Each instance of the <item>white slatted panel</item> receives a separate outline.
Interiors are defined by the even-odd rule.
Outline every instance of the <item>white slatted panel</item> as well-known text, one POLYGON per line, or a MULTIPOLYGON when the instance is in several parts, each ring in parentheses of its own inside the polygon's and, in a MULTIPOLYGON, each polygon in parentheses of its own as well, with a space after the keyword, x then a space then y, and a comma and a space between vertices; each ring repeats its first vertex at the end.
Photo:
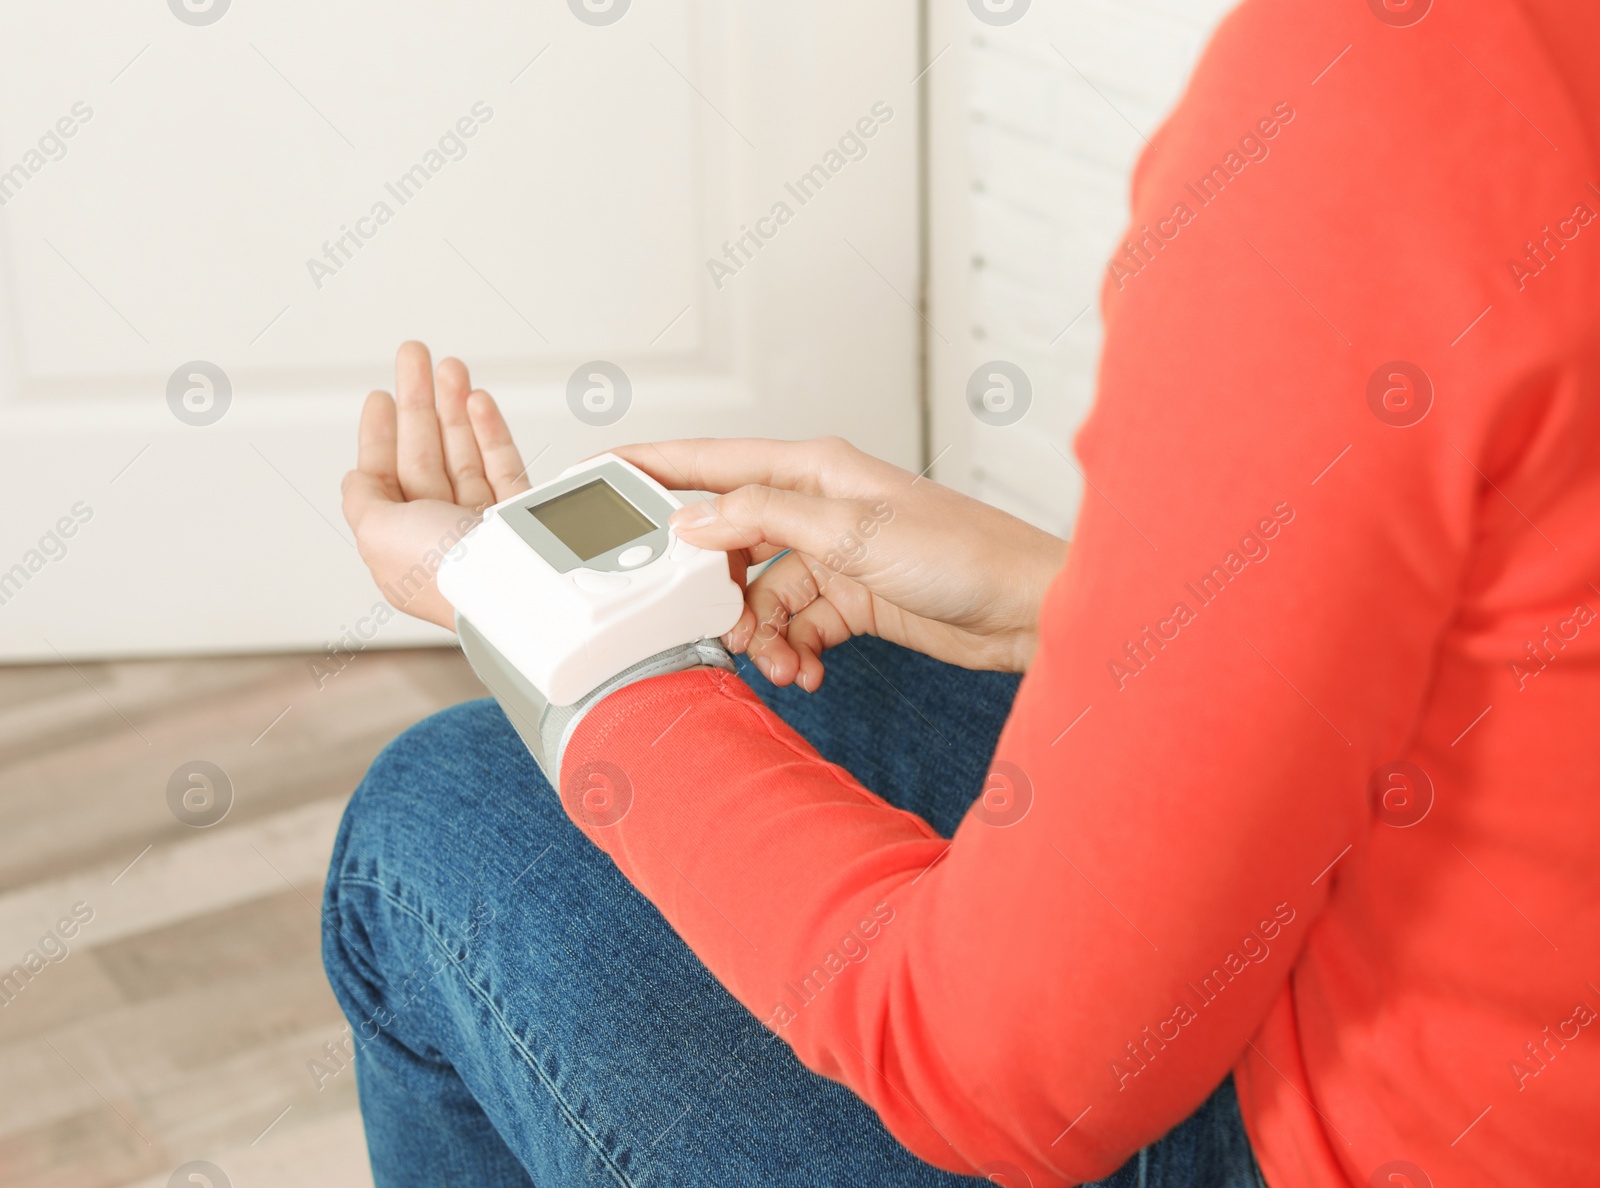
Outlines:
POLYGON ((1063 8, 1036 4, 1011 26, 989 26, 962 3, 936 6, 933 47, 951 46, 933 74, 933 193, 934 451, 944 451, 935 473, 943 481, 1065 535, 1076 513, 1081 482, 1068 460, 1071 438, 1092 402, 1100 336, 1097 297, 1107 258, 1126 223, 1129 175, 1146 139, 1179 96, 1205 41, 1230 4, 1220 0, 1090 0, 1063 8), (1032 383, 1032 406, 1021 420, 1003 427, 984 423, 971 413, 965 387, 975 368, 993 359, 1019 366, 1032 383))

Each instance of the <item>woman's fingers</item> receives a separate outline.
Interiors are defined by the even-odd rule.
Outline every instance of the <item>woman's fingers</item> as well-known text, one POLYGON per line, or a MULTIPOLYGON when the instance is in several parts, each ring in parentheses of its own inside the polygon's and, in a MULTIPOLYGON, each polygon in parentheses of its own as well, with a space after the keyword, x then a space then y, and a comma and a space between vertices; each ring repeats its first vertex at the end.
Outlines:
POLYGON ((782 686, 796 681, 813 691, 823 678, 819 652, 853 635, 850 616, 861 619, 859 630, 871 630, 870 595, 847 575, 861 571, 869 542, 883 522, 882 505, 847 499, 832 499, 762 486, 746 486, 712 500, 690 504, 673 514, 672 525, 679 535, 692 544, 760 557, 790 549, 747 585, 745 614, 723 639, 733 651, 744 651, 771 682, 782 686), (797 637, 791 621, 806 614, 804 633, 797 637), (827 598, 836 589, 846 606, 833 609, 827 598))
POLYGON ((460 505, 480 509, 494 502, 492 489, 487 479, 476 436, 467 409, 471 381, 465 364, 453 357, 440 362, 435 373, 435 400, 440 428, 445 466, 454 492, 454 502, 460 505))
POLYGON ((672 514, 672 528, 685 540, 703 548, 724 550, 753 549, 763 545, 794 549, 822 559, 840 572, 853 572, 864 554, 862 539, 875 533, 882 518, 875 504, 864 500, 828 498, 754 484, 736 489, 715 499, 692 503, 672 514))
MULTIPOLYGON (((813 558, 792 551, 775 562, 748 587, 746 601, 750 627, 743 649, 771 681, 781 685, 794 682, 811 692, 820 684, 823 668, 819 653, 873 627, 868 614, 860 623, 851 623, 848 611, 866 596, 862 586, 831 573, 813 558)), ((746 626, 743 617, 737 630, 746 626)))
POLYGON ((852 627, 841 607, 832 598, 822 597, 805 608, 791 619, 786 633, 790 644, 802 658, 802 685, 813 692, 817 684, 804 681, 807 671, 804 661, 808 657, 816 661, 815 668, 819 682, 822 665, 818 658, 823 651, 844 643, 855 635, 866 633, 852 627))
POLYGON ((748 565, 755 566, 788 550, 786 546, 780 546, 773 544, 761 542, 746 550, 748 554, 748 565))
POLYGON ((396 412, 394 402, 387 392, 372 391, 364 404, 359 424, 357 467, 345 475, 342 484, 342 511, 347 522, 358 535, 361 522, 375 505, 402 501, 403 497, 396 474, 396 412))
POLYGON ((372 391, 365 402, 359 423, 357 467, 345 475, 342 485, 342 510, 347 522, 359 537, 360 524, 375 505, 402 501, 403 497, 396 475, 396 412, 394 402, 387 392, 372 391))
POLYGON ((434 372, 428 348, 420 342, 405 342, 396 356, 397 401, 378 391, 370 395, 362 417, 360 469, 387 479, 399 500, 436 499, 478 509, 527 489, 522 461, 502 415, 487 392, 471 389, 468 368, 458 359, 446 358, 434 372))
POLYGON ((787 640, 785 631, 790 619, 817 598, 818 590, 805 560, 798 553, 790 552, 777 560, 748 585, 746 592, 746 608, 753 626, 744 645, 745 653, 774 684, 784 685, 793 681, 801 666, 799 657, 787 640))
POLYGON ((800 441, 701 438, 626 445, 612 450, 671 489, 728 492, 749 484, 776 487, 817 495, 853 496, 889 487, 897 479, 905 482, 913 477, 899 468, 863 453, 839 437, 800 441))
POLYGON ((705 438, 625 445, 612 450, 670 489, 726 492, 748 484, 791 486, 794 482, 813 479, 815 467, 805 467, 802 457, 814 443, 751 439, 723 439, 705 438))
POLYGON ((392 506, 400 502, 378 477, 364 470, 355 469, 346 473, 341 484, 342 512, 347 523, 358 538, 358 548, 363 522, 374 509, 383 506, 392 506))
POLYGON ((753 636, 757 624, 754 614, 746 603, 736 624, 720 637, 721 641, 730 652, 737 654, 745 652, 753 636))
POLYGON ((809 561, 799 553, 790 550, 771 564, 747 586, 746 601, 757 622, 756 640, 760 642, 782 633, 790 618, 802 610, 819 596, 820 591, 809 561))
POLYGON ((531 485, 525 475, 526 470, 509 428, 495 401, 485 390, 474 390, 468 397, 466 406, 494 500, 498 502, 528 489, 531 485))
POLYGON ((873 628, 869 596, 864 588, 846 578, 831 574, 814 559, 792 552, 778 561, 749 585, 745 614, 733 633, 747 632, 742 648, 768 679, 779 686, 794 683, 814 693, 825 675, 821 653, 873 628))
POLYGON ((453 490, 446 471, 437 416, 431 360, 427 347, 419 342, 406 342, 398 350, 396 360, 396 374, 398 414, 398 475, 401 489, 408 500, 425 498, 453 501, 453 490))
POLYGON ((846 578, 821 572, 813 563, 813 579, 822 582, 820 595, 792 616, 785 630, 785 637, 797 660, 796 683, 809 692, 815 692, 823 679, 825 668, 820 656, 826 649, 843 644, 856 635, 875 632, 876 626, 871 612, 871 597, 864 588, 846 578))
POLYGON ((388 392, 376 390, 370 393, 364 404, 359 423, 357 469, 372 476, 391 491, 393 498, 400 499, 401 493, 397 472, 396 437, 396 410, 394 401, 388 392))
POLYGON ((820 658, 802 645, 795 645, 795 650, 800 663, 794 682, 807 692, 816 692, 822 681, 824 674, 824 666, 820 658))

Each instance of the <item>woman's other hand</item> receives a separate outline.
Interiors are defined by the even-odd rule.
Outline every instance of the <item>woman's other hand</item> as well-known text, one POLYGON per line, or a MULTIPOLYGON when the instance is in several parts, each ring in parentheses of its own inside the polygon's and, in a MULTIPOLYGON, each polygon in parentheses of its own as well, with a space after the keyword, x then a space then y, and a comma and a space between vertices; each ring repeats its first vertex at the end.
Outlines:
POLYGON ((986 504, 863 453, 839 438, 798 442, 751 439, 694 439, 621 447, 614 451, 672 489, 717 491, 716 499, 689 505, 672 516, 673 529, 689 544, 730 551, 737 571, 789 550, 746 586, 746 610, 723 642, 748 655, 771 681, 816 690, 824 674, 820 652, 857 634, 873 634, 952 663, 975 669, 1025 671, 1036 649, 1039 609, 1046 586, 1064 561, 1068 543, 986 504))
POLYGON ((434 578, 439 557, 479 519, 485 507, 529 488, 521 458, 501 413, 487 392, 471 389, 467 367, 457 359, 446 358, 434 370, 427 347, 415 341, 402 344, 396 357, 396 399, 379 390, 368 396, 360 421, 358 464, 343 480, 343 513, 355 534, 359 552, 391 606, 414 616, 454 630, 454 610, 439 593, 434 578))

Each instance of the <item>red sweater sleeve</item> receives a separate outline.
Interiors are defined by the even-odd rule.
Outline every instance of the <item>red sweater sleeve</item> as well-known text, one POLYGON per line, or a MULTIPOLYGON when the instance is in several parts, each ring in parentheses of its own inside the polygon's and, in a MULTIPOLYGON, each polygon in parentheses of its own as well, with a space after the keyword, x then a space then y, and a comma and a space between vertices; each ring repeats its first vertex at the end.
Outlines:
MULTIPOLYGON (((1106 341, 1096 406, 1076 445, 1088 483, 1068 563, 1047 594, 1040 649, 997 748, 987 809, 969 814, 950 843, 819 758, 735 677, 702 672, 657 679, 610 697, 577 728, 562 771, 569 806, 596 763, 627 782, 625 815, 578 821, 729 989, 818 1072, 846 1083, 924 1160, 964 1173, 1012 1164, 1039 1186, 1103 1177, 1193 1111, 1242 1056, 1260 1096, 1316 1122, 1316 1093, 1293 1050, 1255 1042, 1273 1012, 1292 1008, 1292 974, 1340 881, 1366 861, 1374 828, 1368 776, 1406 750, 1440 704, 1436 662, 1492 528, 1507 543, 1495 562, 1518 566, 1529 531, 1496 497, 1528 449, 1583 417, 1562 372, 1578 309, 1592 309, 1600 235, 1574 207, 1595 204, 1583 135, 1510 5, 1486 4, 1400 31, 1355 2, 1338 5, 1245 4, 1214 40, 1183 103, 1145 155, 1135 180, 1133 229, 1106 282, 1106 341), (1560 218, 1584 236, 1523 295, 1506 253, 1560 218), (1523 100, 1517 111, 1466 60, 1493 60, 1497 81, 1523 100)), ((1332 1123, 1295 1143, 1290 1183, 1363 1183, 1382 1153, 1332 1123)), ((1597 549, 1529 562, 1556 589, 1597 549)), ((1450 701, 1436 728, 1465 727, 1450 701)))

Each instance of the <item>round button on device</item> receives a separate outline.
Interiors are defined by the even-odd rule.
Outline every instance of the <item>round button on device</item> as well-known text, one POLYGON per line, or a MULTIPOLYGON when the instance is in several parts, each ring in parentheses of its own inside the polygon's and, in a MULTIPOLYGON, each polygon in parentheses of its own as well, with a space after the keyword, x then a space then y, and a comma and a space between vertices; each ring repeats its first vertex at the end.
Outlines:
POLYGON ((650 560, 654 554, 653 548, 648 545, 637 545, 623 551, 617 558, 619 564, 626 568, 636 567, 650 560))

